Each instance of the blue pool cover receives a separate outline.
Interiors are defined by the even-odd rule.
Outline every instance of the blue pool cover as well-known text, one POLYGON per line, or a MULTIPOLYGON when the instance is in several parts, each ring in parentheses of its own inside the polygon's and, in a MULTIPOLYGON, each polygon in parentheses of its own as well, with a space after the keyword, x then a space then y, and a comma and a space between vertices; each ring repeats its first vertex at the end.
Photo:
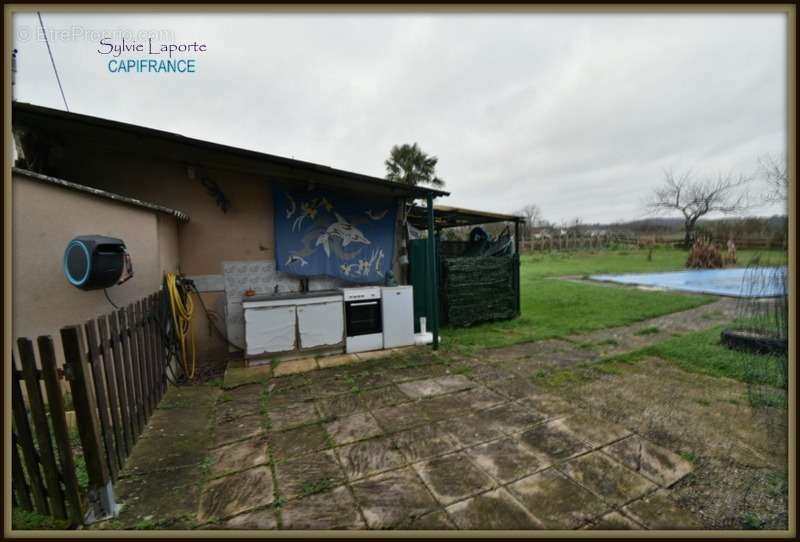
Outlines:
MULTIPOLYGON (((691 270, 674 272, 610 275, 594 275, 589 278, 594 280, 611 282, 623 284, 645 286, 692 292, 735 297, 774 297, 783 295, 785 281, 760 281, 757 288, 749 287, 743 283, 746 276, 759 270, 744 268, 735 268, 716 270, 691 270)), ((786 268, 782 267, 779 272, 786 273, 786 268)))

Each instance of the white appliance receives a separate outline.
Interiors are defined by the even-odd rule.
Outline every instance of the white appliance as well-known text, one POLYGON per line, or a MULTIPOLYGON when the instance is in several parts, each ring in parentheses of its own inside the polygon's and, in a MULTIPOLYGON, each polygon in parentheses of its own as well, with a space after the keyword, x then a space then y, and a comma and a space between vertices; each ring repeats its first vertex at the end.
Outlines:
POLYGON ((345 351, 350 353, 383 349, 383 331, 381 305, 381 287, 355 287, 341 289, 344 301, 345 327, 345 351))
POLYGON ((381 287, 382 312, 383 320, 383 348, 390 348, 415 345, 413 305, 413 286, 401 286, 381 287))
POLYGON ((343 296, 340 292, 334 290, 254 296, 242 300, 245 326, 245 338, 246 354, 248 358, 268 354, 284 354, 341 345, 344 334, 343 296))

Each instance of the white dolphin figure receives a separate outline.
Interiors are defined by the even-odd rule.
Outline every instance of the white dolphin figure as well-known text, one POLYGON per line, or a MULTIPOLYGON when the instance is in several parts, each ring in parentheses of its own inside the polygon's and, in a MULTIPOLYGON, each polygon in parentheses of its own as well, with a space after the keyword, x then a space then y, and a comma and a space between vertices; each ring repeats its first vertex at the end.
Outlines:
POLYGON ((287 261, 285 265, 287 266, 292 264, 295 263, 299 262, 301 266, 302 267, 308 264, 308 263, 303 257, 296 255, 292 255, 287 261))
POLYGON ((370 245, 370 242, 359 229, 349 223, 340 215, 334 212, 336 221, 329 226, 324 233, 317 238, 315 246, 322 245, 327 256, 330 256, 330 242, 332 237, 338 237, 342 242, 342 246, 345 247, 354 242, 370 245))

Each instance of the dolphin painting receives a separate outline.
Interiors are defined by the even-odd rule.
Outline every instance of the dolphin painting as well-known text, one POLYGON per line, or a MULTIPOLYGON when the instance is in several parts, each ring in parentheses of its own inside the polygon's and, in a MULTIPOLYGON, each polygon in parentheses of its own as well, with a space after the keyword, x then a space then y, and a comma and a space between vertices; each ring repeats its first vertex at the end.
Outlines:
POLYGON ((369 245, 370 242, 359 229, 348 222, 338 213, 334 212, 336 219, 317 239, 315 246, 322 245, 327 256, 330 257, 330 243, 333 237, 338 237, 341 241, 342 247, 346 247, 351 243, 361 243, 369 245))

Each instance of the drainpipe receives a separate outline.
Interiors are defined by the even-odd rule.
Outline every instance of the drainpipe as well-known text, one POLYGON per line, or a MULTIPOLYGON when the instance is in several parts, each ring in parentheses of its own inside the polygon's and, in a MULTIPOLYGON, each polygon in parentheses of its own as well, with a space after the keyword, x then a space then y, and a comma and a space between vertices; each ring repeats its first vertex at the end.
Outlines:
POLYGON ((436 253, 434 220, 433 197, 431 193, 427 193, 427 200, 428 230, 428 247, 429 275, 431 298, 431 331, 433 334, 433 349, 438 351, 439 341, 438 295, 438 289, 436 253))

